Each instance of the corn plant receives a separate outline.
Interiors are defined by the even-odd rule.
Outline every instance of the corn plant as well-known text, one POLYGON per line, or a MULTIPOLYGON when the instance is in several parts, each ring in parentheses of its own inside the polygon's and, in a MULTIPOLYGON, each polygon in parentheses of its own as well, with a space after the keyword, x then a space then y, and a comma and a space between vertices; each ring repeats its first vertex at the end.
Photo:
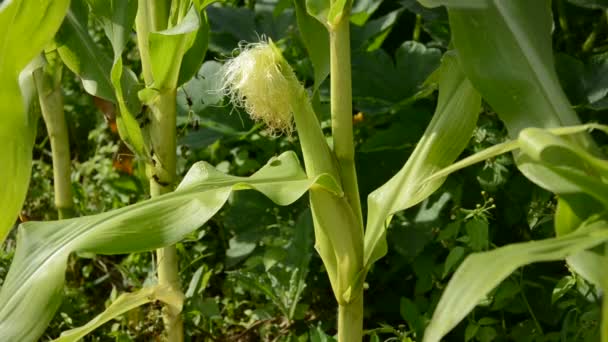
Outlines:
MULTIPOLYGON (((81 78, 86 92, 115 104, 120 135, 147 167, 152 198, 124 208, 95 215, 44 222, 26 222, 18 228, 16 254, 0 293, 0 340, 27 341, 39 339, 59 305, 68 255, 73 252, 112 254, 158 250, 158 285, 120 296, 109 308, 84 326, 62 334, 56 341, 75 341, 102 324, 135 307, 158 300, 165 304, 164 319, 168 341, 183 340, 180 313, 183 300, 178 277, 175 244, 216 214, 234 191, 253 188, 280 205, 289 205, 308 192, 315 233, 315 247, 324 264, 338 307, 338 341, 359 341, 363 339, 364 281, 374 264, 387 253, 386 229, 394 214, 418 204, 438 189, 451 172, 502 153, 513 152, 520 170, 535 183, 559 196, 555 239, 513 245, 468 257, 456 272, 441 299, 423 340, 436 342, 455 326, 483 297, 516 268, 534 261, 565 259, 576 272, 606 291, 606 279, 599 266, 605 255, 600 247, 608 240, 604 210, 608 202, 605 173, 608 167, 586 131, 593 128, 607 132, 605 125, 581 125, 557 81, 552 61, 550 38, 550 2, 517 0, 421 1, 426 6, 448 6, 454 49, 444 54, 439 68, 426 80, 427 89, 438 88, 438 100, 432 120, 401 170, 367 197, 367 212, 363 215, 357 180, 353 141, 350 29, 351 1, 294 0, 299 28, 314 68, 314 84, 310 95, 271 39, 245 45, 223 66, 222 89, 208 89, 221 92, 274 134, 297 134, 301 145, 304 169, 293 152, 283 152, 249 177, 227 176, 203 161, 194 165, 179 183, 176 178, 176 88, 194 75, 204 58, 209 33, 204 10, 213 1, 90 1, 48 2, 46 12, 24 1, 7 1, 0 6, 0 26, 12 28, 2 33, 5 49, 0 60, 0 80, 7 85, 0 93, 0 111, 5 114, 1 134, 11 147, 2 154, 5 177, 15 179, 15 186, 1 190, 2 217, 0 235, 4 239, 24 198, 38 107, 32 92, 36 83, 40 107, 44 115, 47 90, 56 88, 51 71, 59 66, 53 56, 81 78), (474 131, 483 99, 496 111, 513 139, 455 163, 474 131), (331 100, 331 145, 322 131, 313 101, 321 84, 329 75, 331 100), (121 62, 131 26, 135 28, 142 65, 142 81, 121 62), (113 59, 97 47, 85 29, 89 14, 100 23, 112 45, 113 59), (35 38, 35 44, 18 40, 24 33, 35 38), (37 56, 46 47, 47 67, 37 56), (34 26, 29 26, 31 18, 40 18, 34 26)), ((604 318, 602 339, 608 342, 608 319, 604 318)))

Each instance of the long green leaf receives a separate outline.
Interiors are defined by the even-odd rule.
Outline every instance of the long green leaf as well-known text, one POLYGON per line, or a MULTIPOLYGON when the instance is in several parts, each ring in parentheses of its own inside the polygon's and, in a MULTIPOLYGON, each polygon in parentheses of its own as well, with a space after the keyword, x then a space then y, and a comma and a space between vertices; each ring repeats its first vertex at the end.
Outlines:
POLYGON ((110 41, 113 49, 115 59, 122 54, 129 40, 132 30, 133 23, 137 12, 137 0, 87 0, 92 12, 91 14, 99 20, 103 28, 106 35, 110 41))
POLYGON ((108 54, 99 46, 95 42, 88 32, 88 6, 84 0, 73 0, 69 10, 63 23, 55 38, 57 45, 57 49, 65 65, 73 72, 81 78, 84 89, 90 94, 94 96, 100 97, 109 101, 116 102, 113 88, 110 77, 110 72, 112 65, 112 60, 108 54))
POLYGON ((62 332, 61 336, 53 341, 56 342, 76 342, 97 328, 109 321, 133 309, 153 301, 159 300, 167 304, 181 307, 183 299, 167 286, 158 286, 147 287, 132 293, 121 294, 105 311, 83 326, 62 332))
MULTIPOLYGON (((4 144, 0 154, 0 179, 8 180, 0 189, 0 244, 4 241, 20 210, 28 189, 37 116, 30 115, 29 105, 32 99, 22 95, 18 80, 19 74, 30 61, 45 47, 55 34, 60 25, 69 5, 69 0, 43 1, 7 0, 0 4, 0 83, 2 87, 0 94, 0 140, 4 144)), ((31 73, 25 77, 32 78, 31 73)), ((33 82, 29 85, 33 90, 33 82)))
POLYGON ((314 81, 313 92, 316 92, 319 87, 329 74, 330 70, 329 39, 329 34, 326 28, 314 18, 306 12, 305 0, 294 0, 298 26, 303 42, 313 65, 314 73, 314 81))
POLYGON ((554 67, 551 42, 551 31, 552 23, 550 1, 544 0, 533 1, 521 0, 506 1, 496 0, 484 0, 484 8, 464 8, 447 1, 453 42, 466 75, 505 123, 511 137, 516 137, 522 129, 529 127, 553 127, 578 125, 579 120, 567 100, 559 84, 554 67))
MULTIPOLYGON (((572 245, 563 244, 563 251, 568 251, 561 258, 545 259, 543 255, 528 255, 529 259, 522 258, 510 260, 513 264, 500 266, 501 258, 510 259, 509 253, 504 255, 500 252, 511 249, 523 253, 516 247, 525 245, 513 245, 475 256, 476 260, 460 266, 466 271, 458 271, 450 281, 434 314, 433 323, 429 326, 425 341, 437 341, 471 311, 478 301, 495 286, 518 267, 534 261, 566 259, 569 265, 585 278, 598 286, 602 286, 606 275, 604 268, 599 266, 604 262, 604 256, 585 249, 598 245, 606 240, 599 239, 594 245, 579 249, 576 241, 568 240, 580 233, 585 220, 592 215, 604 212, 608 206, 608 161, 596 157, 566 138, 557 134, 576 134, 593 127, 608 133, 608 127, 603 125, 590 124, 580 126, 551 129, 528 128, 521 131, 517 140, 494 146, 462 160, 438 172, 424 182, 445 176, 457 170, 496 155, 519 149, 520 169, 530 178, 546 189, 560 195, 555 221, 559 240, 547 240, 543 242, 532 242, 528 244, 541 246, 548 241, 569 241, 572 245), (462 287, 470 286, 472 281, 475 286, 468 297, 463 297, 462 287), (497 262, 496 267, 488 264, 490 259, 497 262), (526 173, 529 168, 535 168, 531 175, 526 173), (491 271, 481 272, 480 267, 491 271), (484 273, 481 278, 476 272, 484 273), (477 284, 478 279, 485 284, 477 284)), ((605 234, 608 227, 605 220, 601 222, 598 234, 605 234)))
POLYGON ((503 280, 519 267, 535 262, 561 260, 576 253, 593 247, 608 241, 608 221, 595 217, 587 222, 575 232, 564 236, 550 239, 514 244, 483 253, 476 253, 469 255, 454 274, 443 294, 439 302, 424 336, 423 342, 437 342, 454 327, 494 288, 503 280))
POLYGON ((602 203, 604 207, 608 207, 608 161, 596 157, 584 149, 562 137, 554 135, 548 131, 536 128, 529 128, 522 131, 519 136, 519 144, 523 154, 518 159, 519 168, 527 177, 543 188, 558 194, 566 194, 585 193, 602 203))
POLYGON ((201 25, 201 21, 200 14, 195 7, 191 7, 186 16, 180 21, 178 25, 162 31, 155 32, 151 32, 149 36, 149 50, 151 62, 151 68, 154 81, 154 85, 147 85, 157 89, 174 89, 177 87, 182 60, 186 52, 196 41, 197 37, 200 39, 202 37, 197 34, 201 25))
POLYGON ((422 181, 439 170, 451 164, 465 148, 473 132, 481 106, 481 99, 463 74, 454 55, 445 54, 440 70, 439 93, 439 100, 434 116, 414 151, 402 169, 385 184, 370 194, 368 198, 368 205, 369 211, 365 235, 365 249, 364 264, 367 269, 387 252, 386 235, 386 227, 392 214, 398 211, 406 209, 422 201, 440 187, 445 178, 438 178, 428 182, 422 181))
POLYGON ((179 86, 190 80, 199 70, 205 58, 208 46, 209 40, 210 29, 208 20, 204 10, 207 5, 212 2, 203 3, 197 10, 200 22, 197 32, 192 45, 185 53, 182 59, 177 85, 179 86))
POLYGON ((260 170, 248 178, 236 177, 223 174, 204 162, 197 163, 190 170, 175 192, 120 209, 96 215, 67 220, 47 222, 29 222, 22 224, 19 230, 16 253, 0 293, 0 341, 34 341, 41 335, 60 303, 68 254, 79 251, 107 254, 127 253, 151 250, 176 243, 189 233, 202 225, 220 209, 234 190, 254 189, 263 193, 276 203, 282 205, 290 204, 304 194, 314 184, 331 192, 341 193, 332 177, 323 175, 316 179, 308 179, 298 163, 296 155, 292 152, 286 152, 277 158, 273 158, 260 170))

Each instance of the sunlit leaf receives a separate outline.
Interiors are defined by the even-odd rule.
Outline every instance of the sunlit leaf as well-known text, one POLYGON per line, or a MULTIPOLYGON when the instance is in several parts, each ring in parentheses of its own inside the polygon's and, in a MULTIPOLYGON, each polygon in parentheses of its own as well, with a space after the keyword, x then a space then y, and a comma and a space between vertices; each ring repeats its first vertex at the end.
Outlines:
POLYGON ((182 298, 176 295, 176 292, 164 285, 160 286, 147 287, 132 293, 121 294, 107 309, 83 326, 62 332, 61 336, 53 341, 56 342, 75 342, 80 341, 83 337, 91 332, 95 329, 113 319, 133 309, 145 304, 158 300, 170 305, 181 307, 182 303, 182 298))
MULTIPOLYGON (((3 48, 0 52, 0 83, 2 87, 0 94, 0 116, 2 120, 0 127, 0 140, 4 143, 0 157, 0 177, 8 181, 0 190, 0 243, 3 242, 14 222, 25 198, 29 182, 37 117, 30 115, 30 103, 33 98, 21 93, 18 80, 19 74, 26 66, 52 39, 59 27, 68 8, 69 2, 65 0, 49 1, 39 1, 7 0, 0 4, 0 44, 3 48)), ((34 89, 30 70, 24 79, 31 79, 27 87, 34 89)))
POLYGON ((55 38, 58 51, 65 65, 81 79, 85 90, 90 94, 110 101, 115 102, 114 90, 110 78, 110 72, 112 65, 112 60, 110 56, 94 42, 88 31, 88 6, 84 0, 75 0, 71 2, 70 9, 55 38))
POLYGON ((316 91, 329 74, 330 70, 329 41, 329 35, 327 29, 320 23, 307 13, 305 5, 305 0, 294 0, 298 26, 302 39, 314 68, 314 84, 313 91, 316 91))
MULTIPOLYGON (((156 89, 173 89, 177 87, 182 59, 187 50, 196 42, 196 39, 207 35, 198 36, 198 32, 201 25, 201 20, 200 15, 196 8, 192 7, 178 25, 162 31, 155 32, 151 32, 149 36, 149 51, 151 63, 152 74, 154 81, 153 87, 156 89)), ((198 67, 193 70, 198 70, 198 67)))
POLYGON ((96 215, 66 220, 46 222, 28 222, 21 225, 18 234, 15 256, 0 292, 0 341, 34 341, 39 338, 60 304, 67 259, 70 253, 77 251, 107 254, 129 253, 151 250, 176 243, 189 233, 202 225, 220 209, 234 190, 254 189, 263 193, 277 204, 286 205, 295 201, 314 184, 321 188, 316 191, 340 192, 336 184, 330 176, 321 176, 316 179, 308 179, 298 163, 296 155, 292 152, 287 152, 278 157, 271 159, 268 164, 250 177, 246 178, 225 175, 202 161, 194 165, 174 192, 116 210, 96 215))
POLYGON ((596 217, 588 221, 574 233, 557 238, 514 244, 487 252, 471 254, 464 261, 454 274, 450 282, 443 293, 424 336, 423 342, 437 342, 454 327, 495 287, 519 267, 535 262, 562 260, 568 256, 608 241, 608 222, 604 219, 600 219, 596 217))
POLYGON ((403 168, 385 184, 370 194, 368 198, 368 205, 369 211, 365 235, 365 249, 364 264, 367 268, 375 261, 382 257, 387 252, 386 235, 386 226, 395 212, 406 209, 422 201, 440 187, 445 178, 438 178, 431 182, 421 182, 439 170, 451 164, 465 148, 472 134, 481 107, 481 99, 462 73, 454 56, 445 55, 440 69, 439 98, 434 116, 423 136, 403 168))

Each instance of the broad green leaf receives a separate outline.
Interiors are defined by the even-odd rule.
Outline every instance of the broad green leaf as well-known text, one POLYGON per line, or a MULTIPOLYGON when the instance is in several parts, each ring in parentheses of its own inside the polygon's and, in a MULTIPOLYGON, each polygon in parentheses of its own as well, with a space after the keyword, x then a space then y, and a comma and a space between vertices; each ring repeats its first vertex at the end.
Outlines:
MULTIPOLYGON (((154 85, 147 85, 157 89, 174 89, 177 87, 182 60, 187 50, 191 48, 198 38, 207 37, 203 33, 200 37, 198 34, 199 29, 202 25, 200 15, 195 7, 191 7, 186 16, 175 26, 162 31, 155 32, 151 32, 148 37, 150 58, 152 74, 154 81, 154 85)), ((188 73, 193 72, 189 68, 188 73)))
MULTIPOLYGON (((0 177, 9 181, 0 189, 0 244, 4 241, 20 210, 28 189, 37 120, 37 115, 32 115, 31 101, 35 98, 21 92, 26 90, 20 87, 18 79, 20 73, 51 40, 60 26, 69 5, 68 0, 40 1, 7 0, 0 4, 0 44, 3 48, 0 52, 0 83, 2 87, 0 94, 0 116, 2 120, 0 127, 0 139, 4 145, 0 157, 0 177)), ((30 77, 33 69, 24 73, 24 88, 36 89, 30 77)))
POLYGON ((372 20, 368 22, 362 27, 352 26, 351 41, 352 39, 352 46, 366 51, 373 51, 379 49, 384 41, 391 32, 398 19, 403 11, 403 9, 399 9, 390 12, 383 16, 372 20))
POLYGON ((178 88, 177 97, 177 126, 184 126, 196 122, 200 124, 198 128, 189 130, 187 134, 178 140, 178 144, 184 144, 194 148, 208 146, 223 136, 232 137, 240 137, 246 135, 253 128, 253 122, 248 115, 241 113, 240 109, 229 106, 225 106, 220 103, 223 99, 223 95, 217 89, 221 89, 222 64, 212 60, 204 62, 196 76, 178 88))
POLYGON ((597 201, 608 207, 608 161, 596 157, 587 151, 563 137, 552 134, 548 131, 536 128, 528 128, 520 132, 518 141, 522 152, 518 159, 519 168, 527 177, 543 188, 558 194, 571 194, 584 193, 592 197, 597 201))
POLYGON ((321 23, 327 27, 327 22, 329 10, 330 10, 331 2, 330 0, 305 0, 306 4, 306 9, 309 14, 315 18, 321 23))
POLYGON ((203 63, 207 50, 209 42, 209 36, 210 32, 209 23, 203 7, 199 9, 199 15, 200 23, 192 46, 187 50, 182 59, 177 85, 182 85, 193 77, 197 72, 203 63))
MULTIPOLYGON (((492 0, 477 0, 478 8, 469 8, 457 2, 444 1, 448 9, 453 43, 464 71, 471 82, 504 122, 511 137, 516 137, 522 129, 529 127, 539 127, 543 128, 578 125, 580 121, 570 105, 558 81, 553 60, 551 40, 552 19, 550 1, 544 0, 535 1, 519 0, 508 1, 492 0)), ((570 137, 585 146, 593 146, 591 140, 585 135, 570 137)))
POLYGON ((420 43, 412 41, 406 41, 396 49, 394 64, 392 58, 382 48, 371 52, 357 51, 353 53, 352 71, 353 83, 353 97, 357 107, 366 113, 392 110, 395 111, 416 99, 425 87, 424 82, 440 66, 441 54, 439 49, 427 47, 420 43))
POLYGON ((314 93, 329 74, 330 70, 329 39, 329 34, 326 28, 307 13, 305 5, 305 0, 294 0, 298 26, 302 39, 314 68, 314 84, 313 91, 314 93))
POLYGON ((176 295, 175 291, 173 291, 165 285, 161 286, 154 286, 144 288, 132 293, 121 294, 104 312, 100 314, 83 326, 62 332, 60 337, 52 341, 55 342, 75 342, 79 341, 85 336, 97 328, 111 320, 133 309, 145 304, 158 300, 170 305, 181 307, 183 299, 176 295))
POLYGON ((421 182, 439 170, 451 164, 465 148, 473 132, 481 106, 481 98, 461 72, 458 62, 454 56, 446 54, 440 67, 439 98, 435 113, 423 136, 403 168, 391 179, 368 196, 368 205, 369 211, 365 235, 365 245, 364 264, 367 269, 387 252, 386 233, 386 226, 395 212, 406 209, 422 201, 440 187, 445 178, 438 178, 430 182, 421 182))
POLYGON ((88 7, 84 0, 75 0, 71 2, 70 10, 67 13, 66 17, 55 38, 57 49, 65 65, 73 72, 81 78, 84 89, 90 94, 110 101, 115 102, 114 90, 110 78, 110 72, 112 64, 112 60, 103 49, 98 46, 88 32, 88 7))
POLYGON ((329 10, 327 19, 330 26, 336 26, 338 22, 342 20, 345 14, 350 15, 350 6, 351 0, 332 0, 329 10))
POLYGON ((50 41, 57 31, 64 17, 70 1, 40 1, 35 3, 21 0, 7 0, 0 4, 0 44, 3 48, 0 60, 0 75, 7 73, 16 78, 19 73, 50 41))
POLYGON ((535 262, 562 260, 568 256, 593 247, 608 241, 608 222, 603 218, 596 217, 589 220, 573 233, 560 237, 543 240, 513 244, 487 252, 470 254, 464 261, 455 273, 443 293, 424 336, 423 342, 437 342, 453 328, 494 288, 503 280, 519 267, 535 262))
POLYGON ((353 24, 361 26, 365 24, 371 15, 379 8, 383 1, 367 0, 355 0, 352 8, 352 12, 350 20, 353 24))
POLYGON ((15 256, 0 293, 0 341, 34 341, 38 339, 60 304, 67 259, 70 253, 79 251, 106 254, 128 253, 151 250, 176 243, 189 233, 201 226, 219 210, 234 190, 254 189, 261 192, 276 203, 282 205, 290 204, 304 194, 311 186, 316 185, 318 191, 341 192, 332 177, 323 175, 316 179, 309 179, 300 167, 296 155, 291 151, 272 159, 251 177, 245 178, 226 175, 203 162, 196 163, 189 171, 175 192, 161 196, 120 209, 100 214, 67 220, 44 222, 28 222, 21 225, 18 234, 15 256))
POLYGON ((118 130, 123 140, 141 157, 147 156, 143 135, 135 117, 141 106, 137 94, 139 87, 137 77, 130 69, 123 68, 121 55, 127 43, 137 10, 137 2, 133 0, 125 1, 106 1, 88 0, 92 13, 100 22, 112 46, 114 55, 113 59, 99 46, 95 43, 88 33, 88 6, 86 0, 74 0, 66 18, 57 37, 58 50, 65 64, 82 79, 85 90, 91 94, 105 99, 117 104, 119 109, 117 119, 118 130))
POLYGON ((117 127, 121 137, 134 153, 144 160, 149 157, 149 153, 145 138, 139 123, 136 118, 136 116, 142 106, 137 95, 140 87, 137 83, 124 80, 136 79, 136 77, 130 69, 123 69, 122 57, 118 56, 111 70, 111 78, 115 91, 116 99, 119 110, 119 114, 116 118, 117 127))
POLYGON ((444 270, 441 278, 445 278, 452 270, 463 258, 465 254, 465 250, 464 247, 458 246, 457 246, 450 250, 450 251, 446 259, 444 266, 444 270))
MULTIPOLYGON (((503 143, 495 145, 458 161, 441 170, 424 180, 424 182, 429 182, 439 178, 444 177, 456 171, 487 159, 495 157, 501 154, 513 151, 520 148, 520 140, 510 140, 503 143)), ((547 129, 546 132, 556 135, 568 135, 580 133, 593 129, 601 130, 608 133, 608 126, 596 124, 585 124, 576 126, 547 129)), ((531 137, 528 134, 528 139, 531 137)))
POLYGON ((113 49, 115 59, 122 54, 129 40, 132 30, 133 23, 137 12, 137 0, 86 0, 91 8, 91 12, 100 22, 106 35, 110 41, 113 49))

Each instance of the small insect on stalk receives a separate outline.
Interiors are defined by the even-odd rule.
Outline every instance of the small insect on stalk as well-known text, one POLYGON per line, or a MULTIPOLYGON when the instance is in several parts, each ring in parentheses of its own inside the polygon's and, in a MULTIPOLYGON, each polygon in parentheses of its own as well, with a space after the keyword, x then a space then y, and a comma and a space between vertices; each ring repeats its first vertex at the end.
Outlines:
POLYGON ((143 105, 141 110, 139 114, 136 117, 136 119, 139 123, 139 127, 142 128, 143 128, 149 124, 150 124, 151 121, 147 114, 147 109, 149 108, 145 105, 143 105))

